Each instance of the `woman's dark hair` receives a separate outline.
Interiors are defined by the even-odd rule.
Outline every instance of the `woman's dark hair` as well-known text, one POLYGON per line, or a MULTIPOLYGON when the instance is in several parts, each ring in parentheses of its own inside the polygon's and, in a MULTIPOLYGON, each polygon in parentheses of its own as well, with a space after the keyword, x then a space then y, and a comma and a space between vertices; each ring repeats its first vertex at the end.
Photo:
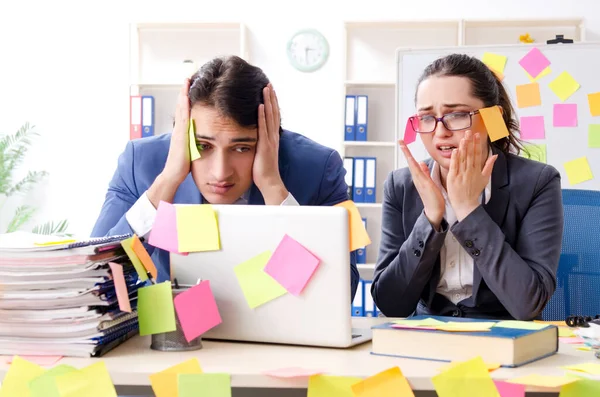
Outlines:
POLYGON ((509 136, 490 143, 506 154, 512 152, 518 154, 523 150, 523 146, 520 140, 517 136, 519 132, 519 125, 515 117, 515 112, 508 94, 502 83, 498 78, 495 73, 477 58, 463 54, 452 54, 447 56, 437 59, 426 68, 418 81, 417 88, 423 80, 433 76, 454 76, 465 77, 469 79, 471 83, 472 95, 480 99, 486 107, 498 105, 502 108, 502 112, 503 118, 509 132, 509 136))
POLYGON ((258 106, 264 103, 263 90, 269 83, 269 79, 261 69, 250 64, 238 56, 226 56, 213 59, 204 64, 190 79, 189 99, 191 108, 197 103, 213 107, 224 116, 233 120, 240 126, 254 128, 258 126, 258 106))

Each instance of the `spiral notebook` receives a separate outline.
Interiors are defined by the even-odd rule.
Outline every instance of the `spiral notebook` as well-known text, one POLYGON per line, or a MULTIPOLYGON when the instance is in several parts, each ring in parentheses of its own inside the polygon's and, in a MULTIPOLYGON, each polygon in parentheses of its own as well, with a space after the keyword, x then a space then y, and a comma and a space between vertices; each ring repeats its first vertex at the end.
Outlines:
POLYGON ((126 239, 132 236, 132 234, 125 234, 87 239, 78 241, 68 240, 61 236, 48 236, 19 231, 0 235, 0 252, 5 253, 7 257, 31 257, 42 253, 46 256, 77 255, 95 255, 119 246, 121 241, 126 239))

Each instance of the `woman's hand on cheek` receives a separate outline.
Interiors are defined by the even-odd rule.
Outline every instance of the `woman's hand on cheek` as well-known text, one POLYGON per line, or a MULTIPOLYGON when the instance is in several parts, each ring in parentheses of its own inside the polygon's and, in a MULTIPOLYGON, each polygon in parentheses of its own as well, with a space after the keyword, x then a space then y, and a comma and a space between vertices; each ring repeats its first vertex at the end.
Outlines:
POLYGON ((451 163, 447 178, 447 189, 450 202, 459 222, 461 221, 480 205, 481 194, 491 178, 494 163, 497 158, 497 154, 486 159, 483 170, 481 166, 483 156, 481 143, 479 134, 472 135, 471 131, 467 131, 458 148, 453 151, 451 159, 451 163))

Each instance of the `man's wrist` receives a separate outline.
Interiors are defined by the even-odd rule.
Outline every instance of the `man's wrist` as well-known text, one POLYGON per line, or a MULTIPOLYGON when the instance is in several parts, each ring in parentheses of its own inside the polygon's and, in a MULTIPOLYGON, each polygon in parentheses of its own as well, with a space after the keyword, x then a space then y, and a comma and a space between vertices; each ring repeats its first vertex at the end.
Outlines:
POLYGON ((162 201, 168 202, 172 202, 175 194, 180 184, 177 180, 173 178, 161 173, 157 177, 146 193, 148 198, 155 208, 158 208, 158 204, 162 201))
POLYGON ((289 196, 289 192, 285 186, 282 181, 277 183, 268 184, 264 186, 258 186, 259 189, 264 199, 266 205, 279 205, 289 196))

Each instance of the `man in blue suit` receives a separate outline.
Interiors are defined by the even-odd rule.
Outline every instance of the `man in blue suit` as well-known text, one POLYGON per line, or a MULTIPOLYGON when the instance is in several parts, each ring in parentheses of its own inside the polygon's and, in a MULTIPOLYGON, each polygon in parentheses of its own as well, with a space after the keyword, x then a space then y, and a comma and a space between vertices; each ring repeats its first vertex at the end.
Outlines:
MULTIPOLYGON (((238 57, 233 56, 215 59, 207 63, 182 86, 179 96, 172 133, 130 141, 118 161, 117 169, 110 183, 101 212, 92 232, 92 237, 132 233, 146 238, 151 230, 159 202, 196 204, 307 205, 332 206, 348 199, 343 162, 338 153, 303 136, 281 128, 279 110, 276 94, 263 71, 238 57), (194 122, 199 159, 190 158, 188 131, 190 119, 194 122)), ((169 280, 169 252, 149 246, 149 250, 159 270, 158 281, 169 280)), ((351 297, 355 295, 359 278, 356 262, 356 252, 351 252, 351 297)))

